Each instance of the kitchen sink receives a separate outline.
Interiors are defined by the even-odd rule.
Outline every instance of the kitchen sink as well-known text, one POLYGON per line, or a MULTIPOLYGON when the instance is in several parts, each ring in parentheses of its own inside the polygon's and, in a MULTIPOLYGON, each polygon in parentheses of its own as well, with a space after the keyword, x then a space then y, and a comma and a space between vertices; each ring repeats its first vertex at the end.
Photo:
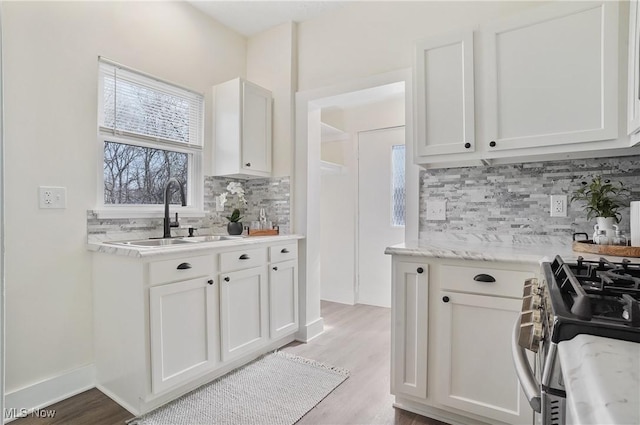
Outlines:
POLYGON ((179 245, 185 245, 197 243, 212 242, 239 239, 243 236, 212 235, 209 236, 185 237, 168 238, 148 239, 126 241, 106 242, 110 244, 134 247, 142 247, 146 248, 165 247, 179 245))

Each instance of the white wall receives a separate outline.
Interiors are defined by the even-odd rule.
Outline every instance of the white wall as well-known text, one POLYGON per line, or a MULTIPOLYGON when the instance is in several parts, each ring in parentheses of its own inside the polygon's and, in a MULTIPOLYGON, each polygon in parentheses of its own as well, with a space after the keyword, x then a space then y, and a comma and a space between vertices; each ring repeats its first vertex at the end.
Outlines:
POLYGON ((299 51, 298 64, 298 86, 301 91, 333 85, 359 77, 368 76, 411 67, 413 62, 413 43, 419 39, 477 25, 528 8, 543 2, 504 1, 500 2, 466 1, 402 1, 363 1, 353 3, 326 13, 320 17, 299 24, 298 39, 299 51))
POLYGON ((297 73, 296 63, 294 59, 296 46, 296 38, 297 28, 295 23, 285 23, 247 39, 247 79, 272 91, 274 99, 273 112, 273 139, 272 158, 273 176, 291 176, 293 171, 293 128, 294 94, 296 90, 297 83, 296 79, 297 73))
MULTIPOLYGON (((97 176, 96 162, 99 146, 97 142, 97 59, 100 55, 207 94, 207 111, 210 107, 210 86, 245 74, 246 40, 185 3, 167 2, 4 2, 3 10, 5 100, 6 196, 6 389, 7 393, 93 362, 92 333, 91 256, 86 249, 86 210, 95 207, 97 176), (67 188, 67 210, 38 210, 37 189, 38 185, 59 185, 67 188)), ((210 158, 210 129, 207 123, 205 158, 210 158)), ((205 160, 205 173, 212 168, 205 160)))
POLYGON ((357 195, 355 183, 357 178, 357 160, 355 146, 351 138, 347 140, 321 143, 321 153, 323 160, 327 160, 344 165, 343 171, 339 173, 322 173, 320 191, 321 268, 320 272, 321 286, 321 299, 348 304, 354 304, 356 229, 356 199, 357 195))
MULTIPOLYGON (((342 124, 349 136, 348 140, 336 142, 324 142, 321 146, 321 159, 335 160, 345 166, 342 174, 322 174, 320 195, 321 263, 321 299, 353 305, 356 300, 354 291, 357 269, 356 265, 357 259, 357 217, 356 200, 358 196, 358 190, 375 190, 376 188, 358 186, 358 162, 357 158, 358 132, 405 125, 405 97, 401 95, 363 105, 346 108, 339 112, 332 110, 331 117, 342 124)), ((324 121, 329 115, 323 110, 322 115, 324 121)))

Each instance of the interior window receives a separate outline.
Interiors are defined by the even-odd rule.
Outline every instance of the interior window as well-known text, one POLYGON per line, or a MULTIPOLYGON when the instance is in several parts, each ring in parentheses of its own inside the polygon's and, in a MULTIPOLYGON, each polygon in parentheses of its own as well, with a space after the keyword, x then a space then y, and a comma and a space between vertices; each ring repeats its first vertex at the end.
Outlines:
POLYGON ((392 212, 391 216, 392 226, 405 226, 405 145, 393 145, 391 153, 392 166, 391 169, 391 186, 392 190, 391 199, 391 208, 392 212))
MULTIPOLYGON (((203 122, 204 97, 200 94, 102 59, 99 64, 99 139, 102 146, 101 183, 102 192, 99 197, 99 203, 106 207, 125 206, 158 206, 163 204, 164 186, 170 178, 175 177, 184 185, 189 207, 201 207, 202 166, 203 122)), ((176 197, 172 202, 180 201, 176 197)))

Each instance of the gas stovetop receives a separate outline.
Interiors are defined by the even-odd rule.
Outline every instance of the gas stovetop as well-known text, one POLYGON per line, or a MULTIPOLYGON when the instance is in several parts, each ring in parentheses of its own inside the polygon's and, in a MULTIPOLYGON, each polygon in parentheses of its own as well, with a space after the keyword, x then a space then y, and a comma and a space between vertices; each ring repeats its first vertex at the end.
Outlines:
POLYGON ((576 262, 566 263, 558 255, 552 263, 544 263, 543 268, 547 285, 545 304, 548 326, 553 327, 550 333, 553 342, 568 340, 581 333, 631 341, 640 342, 640 263, 632 263, 626 259, 617 264, 602 258, 598 261, 587 261, 580 256, 576 262))

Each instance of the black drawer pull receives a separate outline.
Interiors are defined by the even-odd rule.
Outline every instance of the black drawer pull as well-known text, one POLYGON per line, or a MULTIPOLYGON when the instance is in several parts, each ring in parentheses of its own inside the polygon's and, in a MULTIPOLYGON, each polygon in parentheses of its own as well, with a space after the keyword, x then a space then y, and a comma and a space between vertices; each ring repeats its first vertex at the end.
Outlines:
POLYGON ((212 279, 211 279, 206 282, 210 285, 213 285, 214 284, 214 280, 212 279))
POLYGON ((281 253, 285 254, 290 252, 287 248, 283 248, 281 251, 281 253))
POLYGON ((275 271, 279 270, 278 269, 277 265, 276 267, 275 265, 272 269, 275 271))
POLYGON ((251 258, 247 255, 247 254, 243 254, 238 258, 241 260, 247 260, 251 258))
POLYGON ((179 270, 182 270, 191 269, 192 267, 190 263, 182 263, 177 266, 178 271, 179 270))
POLYGON ((480 282, 484 282, 489 283, 496 282, 496 279, 492 276, 488 274, 478 274, 472 279, 475 281, 480 282))
POLYGON ((422 274, 424 271, 424 270, 422 267, 418 267, 416 271, 417 271, 418 274, 422 274))
POLYGON ((229 282, 230 280, 230 279, 228 276, 224 278, 225 283, 226 282, 229 282))
POLYGON ((442 301, 446 303, 448 303, 450 300, 451 299, 447 296, 443 296, 442 301))

